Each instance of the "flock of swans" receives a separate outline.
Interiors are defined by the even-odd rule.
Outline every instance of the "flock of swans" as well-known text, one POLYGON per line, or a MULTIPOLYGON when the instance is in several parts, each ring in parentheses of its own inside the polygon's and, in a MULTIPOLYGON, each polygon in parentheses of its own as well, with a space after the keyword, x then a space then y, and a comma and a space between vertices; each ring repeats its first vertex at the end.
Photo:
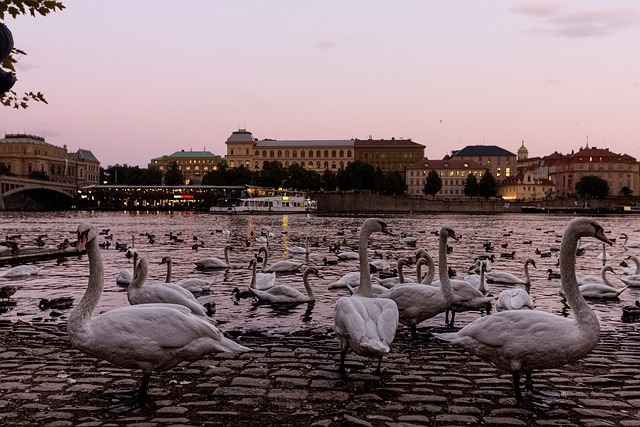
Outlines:
MULTIPOLYGON (((528 258, 523 262, 523 276, 495 269, 489 256, 479 257, 463 278, 452 277, 448 256, 452 249, 448 242, 460 238, 452 227, 442 227, 438 232, 437 266, 425 248, 418 248, 411 257, 399 257, 394 264, 384 251, 379 252, 382 263, 370 258, 369 243, 375 233, 381 233, 380 239, 396 239, 385 222, 377 217, 364 220, 358 232, 357 250, 336 253, 339 259, 358 259, 358 270, 349 272, 327 286, 334 292, 349 291, 336 299, 333 309, 333 330, 337 338, 340 356, 338 371, 347 375, 345 362, 349 352, 377 360, 376 372, 380 373, 384 355, 390 352, 399 328, 408 328, 413 339, 420 339, 416 326, 443 313, 447 314, 443 332, 431 333, 439 340, 460 346, 470 353, 512 374, 514 395, 519 403, 526 400, 520 388, 521 376, 525 377, 525 389, 533 393, 532 371, 560 367, 584 357, 596 346, 600 331, 598 319, 584 298, 616 298, 636 280, 640 288, 639 261, 634 255, 626 257, 637 266, 620 277, 627 285, 618 288, 609 281, 607 274, 613 272, 612 266, 604 266, 599 276, 577 276, 575 264, 581 239, 594 238, 608 245, 612 244, 596 221, 586 218, 575 218, 566 225, 559 248, 559 292, 573 312, 573 319, 536 309, 530 290, 529 266, 536 267, 535 260, 528 258), (454 327, 455 312, 478 311, 478 317, 458 330, 454 327), (405 275, 402 268, 416 264, 416 280, 405 275), (491 289, 498 284, 508 286, 497 295, 491 294, 491 289)), ((104 288, 105 272, 97 238, 99 234, 92 224, 83 223, 78 226, 78 250, 86 248, 89 267, 88 283, 84 295, 68 317, 67 328, 71 343, 82 352, 124 368, 141 369, 143 376, 138 390, 116 394, 117 403, 110 408, 114 412, 126 411, 144 402, 152 372, 162 372, 184 361, 194 361, 214 352, 246 352, 250 349, 226 337, 194 295, 213 285, 202 279, 190 278, 172 282, 172 259, 166 255, 161 262, 168 270, 164 281, 149 280, 149 260, 135 249, 127 253, 134 265, 126 288, 129 305, 94 314, 104 288)), ((295 259, 269 262, 268 237, 249 262, 250 280, 244 289, 234 289, 235 295, 243 294, 268 304, 312 303, 317 299, 313 288, 319 286, 324 268, 295 259), (281 282, 281 275, 301 273, 304 293, 288 282, 281 282)), ((224 259, 211 257, 193 260, 197 270, 232 268, 229 258, 230 245, 224 245, 224 259)), ((287 246, 291 254, 310 255, 310 245, 307 237, 304 246, 287 246)), ((401 242, 411 248, 415 243, 405 236, 401 242)), ((639 304, 627 310, 640 312, 639 304)))

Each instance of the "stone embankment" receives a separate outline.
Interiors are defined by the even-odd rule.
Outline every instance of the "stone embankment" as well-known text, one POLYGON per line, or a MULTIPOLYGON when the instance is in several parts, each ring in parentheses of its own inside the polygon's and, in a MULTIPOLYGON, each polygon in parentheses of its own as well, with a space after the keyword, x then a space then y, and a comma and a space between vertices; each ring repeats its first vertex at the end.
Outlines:
POLYGON ((561 393, 561 397, 544 397, 541 405, 515 406, 509 375, 455 347, 440 342, 426 334, 415 340, 400 330, 389 354, 384 360, 382 380, 372 374, 370 361, 350 354, 347 359, 348 377, 343 379, 335 368, 339 358, 337 342, 330 331, 303 331, 293 334, 272 336, 231 334, 240 342, 252 348, 253 352, 241 354, 219 354, 152 376, 150 387, 151 404, 124 414, 116 415, 103 410, 108 406, 107 392, 137 387, 141 372, 120 368, 84 355, 70 346, 63 323, 0 323, 0 425, 12 426, 231 426, 403 426, 426 425, 450 426, 471 425, 509 426, 640 426, 640 324, 621 324, 613 331, 603 331, 599 345, 588 357, 573 365, 534 374, 535 385, 541 390, 552 389, 561 393))

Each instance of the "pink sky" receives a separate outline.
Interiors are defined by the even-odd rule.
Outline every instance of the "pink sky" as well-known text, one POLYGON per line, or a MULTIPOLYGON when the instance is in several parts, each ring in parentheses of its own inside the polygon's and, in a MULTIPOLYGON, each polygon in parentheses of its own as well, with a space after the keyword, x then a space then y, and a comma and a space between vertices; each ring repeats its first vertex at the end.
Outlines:
POLYGON ((208 150, 225 156, 225 141, 234 130, 245 127, 257 138, 294 139, 409 138, 426 146, 425 156, 437 160, 452 150, 475 144, 497 145, 515 153, 523 139, 531 156, 543 156, 556 150, 565 153, 584 145, 603 147, 640 158, 640 4, 635 1, 405 1, 395 2, 364 0, 308 2, 292 0, 248 1, 62 0, 67 9, 44 17, 6 17, 17 47, 29 53, 19 61, 16 91, 43 91, 50 105, 33 104, 26 110, 0 109, 0 127, 6 133, 27 133, 43 136, 54 145, 90 149, 105 167, 118 163, 146 167, 150 159, 183 149, 208 150))

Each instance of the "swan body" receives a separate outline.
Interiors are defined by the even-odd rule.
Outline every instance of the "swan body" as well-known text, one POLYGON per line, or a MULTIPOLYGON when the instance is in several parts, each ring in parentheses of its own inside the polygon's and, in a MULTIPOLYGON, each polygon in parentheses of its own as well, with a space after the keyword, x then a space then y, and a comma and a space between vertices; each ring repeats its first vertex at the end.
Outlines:
POLYGON ((249 289, 257 299, 263 302, 272 303, 305 303, 315 301, 315 296, 312 288, 309 283, 308 278, 309 274, 313 274, 318 275, 318 270, 314 267, 307 267, 303 274, 303 281, 306 292, 305 294, 290 286, 281 284, 277 284, 266 290, 260 290, 250 287, 249 289))
POLYGON ((454 297, 450 279, 448 275, 447 259, 447 238, 456 238, 453 229, 445 227, 440 230, 439 237, 439 275, 441 279, 442 286, 426 286, 422 284, 408 284, 394 287, 382 294, 378 298, 394 300, 398 308, 400 323, 411 328, 412 335, 416 336, 416 325, 447 310, 453 302, 454 297))
POLYGON ((357 287, 360 283, 360 271, 356 271, 352 272, 349 272, 345 274, 338 280, 328 285, 328 289, 332 289, 347 288, 347 286, 357 287))
POLYGON ((499 295, 496 304, 496 310, 499 312, 509 310, 533 310, 535 307, 534 303, 529 293, 525 289, 517 288, 505 289, 499 295))
POLYGON ((630 287, 635 288, 640 288, 640 275, 631 275, 627 276, 624 276, 620 277, 620 280, 630 287))
POLYGON ((626 275, 640 275, 640 261, 637 257, 633 256, 629 256, 625 258, 630 260, 634 263, 634 267, 623 267, 623 274, 626 275))
POLYGON ((128 259, 132 259, 133 263, 133 267, 131 269, 125 268, 120 269, 116 277, 116 283, 118 286, 125 287, 129 286, 129 285, 133 279, 139 255, 137 250, 133 248, 127 248, 125 255, 128 259))
POLYGON ((250 260, 249 268, 252 269, 252 276, 251 281, 249 287, 261 291, 265 291, 273 287, 277 284, 275 272, 269 273, 265 273, 257 272, 257 259, 250 260))
POLYGON ((624 240, 622 244, 623 247, 628 248, 640 248, 640 241, 629 241, 628 235, 624 233, 621 233, 621 237, 622 236, 624 240))
POLYGON ((167 264, 167 269, 165 281, 165 286, 169 285, 172 289, 177 289, 173 286, 178 286, 188 292, 180 292, 189 297, 189 292, 192 296, 203 293, 209 292, 212 284, 206 280, 198 278, 184 278, 172 283, 172 260, 170 256, 162 257, 161 264, 167 264))
POLYGON ((259 252, 264 252, 264 256, 262 272, 265 273, 291 273, 299 271, 299 270, 303 263, 297 261, 285 260, 280 260, 268 266, 269 250, 265 247, 260 247, 259 252))
POLYGON ((355 260, 359 258, 358 252, 351 251, 347 251, 345 252, 341 252, 335 255, 341 260, 355 260))
MULTIPOLYGON (((98 303, 104 287, 104 273, 102 261, 96 241, 97 232, 91 224, 83 223, 78 228, 78 249, 82 250, 86 246, 89 262, 89 277, 87 289, 82 298, 68 318, 67 329, 70 341, 73 346, 87 355, 106 361, 123 368, 136 368, 142 370, 143 376, 138 392, 130 401, 122 402, 111 409, 116 412, 121 412, 131 409, 145 400, 150 376, 153 371, 164 371, 172 368, 184 361, 193 361, 213 352, 242 352, 251 350, 227 338, 213 325, 199 316, 195 316, 185 307, 173 304, 144 304, 114 309, 94 317, 93 313, 98 303)), ((137 266, 137 280, 144 283, 147 274, 145 262, 142 266, 137 266)))
POLYGON ((485 279, 490 283, 514 284, 529 285, 531 281, 529 274, 528 265, 530 264, 536 267, 534 259, 529 258, 524 261, 524 279, 519 278, 512 274, 507 272, 493 271, 485 273, 485 279))
POLYGON ((297 246, 292 246, 287 248, 287 251, 292 254, 304 255, 309 254, 309 238, 307 235, 306 240, 305 247, 297 246))
POLYGON ((0 277, 9 279, 12 278, 19 278, 32 275, 38 275, 42 269, 42 267, 38 267, 30 265, 18 265, 7 270, 1 273, 0 272, 0 277))
POLYGON ((224 252, 224 260, 216 257, 209 257, 194 261, 197 270, 222 269, 230 268, 231 266, 229 260, 228 252, 232 249, 229 245, 225 245, 224 252))
POLYGON ((602 252, 599 255, 598 253, 597 259, 604 262, 612 259, 612 256, 606 252, 606 247, 603 243, 602 249, 603 248, 602 252))
POLYGON ((403 271, 403 266, 407 264, 407 259, 400 258, 397 262, 397 266, 398 276, 391 277, 382 279, 377 277, 374 278, 379 284, 386 288, 390 288, 396 285, 407 283, 414 283, 416 282, 412 279, 405 277, 403 271))
POLYGON ((372 298, 372 287, 367 257, 368 239, 373 232, 379 232, 391 234, 383 220, 375 218, 365 220, 359 235, 359 250, 360 280, 358 288, 352 296, 339 298, 335 304, 334 313, 334 329, 339 342, 341 357, 339 371, 345 373, 344 362, 347 351, 350 349, 361 356, 378 358, 378 368, 376 372, 380 372, 380 366, 383 355, 389 352, 391 344, 394 340, 399 318, 398 307, 393 300, 378 298, 372 298))
POLYGON ((567 225, 562 238, 560 252, 561 278, 568 304, 574 313, 574 320, 539 310, 513 310, 499 312, 490 316, 481 317, 454 333, 433 334, 438 338, 461 346, 471 353, 512 373, 515 397, 518 401, 522 401, 522 394, 519 387, 521 374, 526 373, 526 388, 532 391, 531 374, 534 369, 557 368, 582 358, 591 352, 599 340, 600 327, 597 317, 581 295, 577 283, 575 272, 575 261, 578 238, 583 237, 594 237, 608 244, 612 244, 599 224, 589 218, 575 218, 567 225))

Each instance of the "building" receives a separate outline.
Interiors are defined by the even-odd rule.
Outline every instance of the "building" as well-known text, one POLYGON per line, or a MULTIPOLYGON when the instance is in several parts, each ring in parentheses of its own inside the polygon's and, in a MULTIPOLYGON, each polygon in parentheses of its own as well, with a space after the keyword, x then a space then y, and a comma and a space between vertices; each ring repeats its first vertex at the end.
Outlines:
POLYGON ((407 166, 424 157, 424 146, 409 140, 375 140, 371 139, 365 140, 354 139, 340 140, 292 140, 256 139, 246 128, 233 132, 226 142, 227 148, 227 162, 230 168, 237 167, 242 165, 253 171, 261 170, 265 161, 278 161, 285 167, 297 164, 307 169, 322 173, 326 170, 335 172, 346 167, 356 159, 380 168, 384 171, 397 171, 404 172, 407 166))
POLYGON ((219 155, 215 155, 209 151, 190 151, 181 150, 169 155, 163 155, 162 157, 152 158, 148 166, 150 168, 157 168, 164 173, 168 170, 170 164, 175 162, 179 170, 181 170, 185 178, 186 184, 200 184, 204 175, 209 172, 217 169, 222 162, 222 157, 219 155))
POLYGON ((588 147, 588 145, 577 151, 557 158, 549 167, 549 176, 556 186, 556 193, 558 197, 575 197, 575 186, 583 176, 597 176, 607 181, 611 196, 621 195, 625 187, 636 195, 640 193, 640 165, 635 158, 626 154, 620 154, 612 152, 607 148, 588 147))
POLYGON ((438 198, 447 198, 464 196, 464 189, 467 178, 470 174, 476 175, 479 182, 481 175, 485 172, 485 168, 475 162, 454 158, 446 158, 442 160, 430 160, 425 158, 414 163, 407 168, 406 175, 407 195, 425 195, 423 191, 427 176, 431 170, 435 170, 442 180, 442 190, 435 196, 438 198))
POLYGON ((504 179, 512 176, 516 174, 517 166, 517 156, 514 154, 500 147, 493 145, 471 145, 457 151, 453 151, 451 157, 475 162, 484 168, 484 170, 489 170, 498 183, 504 179))
POLYGON ((51 181, 75 184, 79 186, 97 184, 99 180, 100 163, 90 150, 80 149, 74 153, 69 153, 66 146, 60 147, 47 143, 43 137, 25 134, 5 134, 4 138, 0 140, 0 160, 7 168, 8 172, 19 177, 28 178, 40 175, 40 178, 46 177, 51 181))
POLYGON ((498 196, 510 201, 521 201, 551 199, 555 197, 555 186, 552 180, 536 178, 535 168, 519 171, 517 175, 503 179, 498 186, 498 196))

